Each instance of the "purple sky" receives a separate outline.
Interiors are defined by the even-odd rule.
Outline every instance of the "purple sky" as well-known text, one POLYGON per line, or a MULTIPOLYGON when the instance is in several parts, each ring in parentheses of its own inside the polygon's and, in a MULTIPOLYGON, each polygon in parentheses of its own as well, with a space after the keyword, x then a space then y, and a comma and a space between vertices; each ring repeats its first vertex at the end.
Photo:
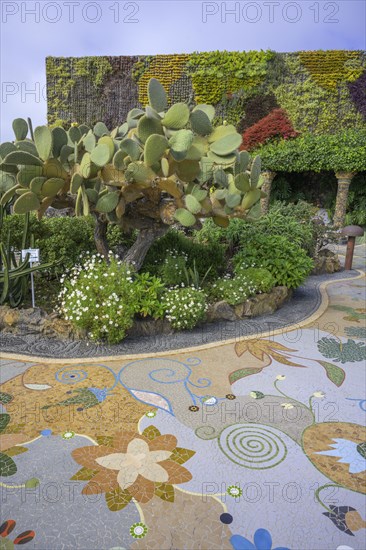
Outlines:
POLYGON ((271 49, 277 51, 289 51, 319 49, 366 49, 366 3, 362 0, 317 1, 313 0, 263 0, 235 2, 167 1, 130 1, 107 0, 95 2, 87 0, 76 0, 10 1, 0 0, 1 12, 1 59, 0 142, 13 138, 11 123, 14 118, 31 116, 34 125, 46 123, 45 56, 128 55, 168 53, 187 53, 195 51, 271 49))

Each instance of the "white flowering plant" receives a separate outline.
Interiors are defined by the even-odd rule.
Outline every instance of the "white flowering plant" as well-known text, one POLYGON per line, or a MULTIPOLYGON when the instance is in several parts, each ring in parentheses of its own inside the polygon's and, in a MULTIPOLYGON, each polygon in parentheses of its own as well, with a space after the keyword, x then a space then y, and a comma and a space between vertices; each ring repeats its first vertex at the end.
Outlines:
POLYGON ((61 278, 62 287, 58 297, 60 305, 58 309, 64 318, 69 321, 77 328, 86 330, 89 338, 96 341, 105 340, 111 344, 120 342, 126 335, 126 331, 132 326, 134 316, 139 307, 133 279, 133 272, 131 268, 120 261, 111 252, 108 264, 100 254, 87 255, 61 278))
POLYGON ((183 329, 193 329, 198 323, 204 319, 207 308, 207 297, 203 291, 194 287, 183 287, 179 288, 168 288, 162 298, 162 302, 165 312, 165 316, 170 322, 173 328, 182 330, 183 329))
POLYGON ((250 267, 246 268, 239 264, 234 269, 236 277, 245 277, 245 279, 252 282, 256 289, 256 293, 265 293, 270 291, 275 285, 275 279, 268 269, 260 267, 250 267))
POLYGON ((230 305, 236 305, 245 301, 249 297, 257 293, 258 287, 252 279, 244 274, 240 274, 232 278, 229 274, 217 281, 211 286, 209 293, 211 301, 218 301, 225 300, 230 305))
POLYGON ((185 273, 187 262, 187 256, 183 253, 179 254, 176 250, 172 250, 170 255, 167 257, 165 259, 159 270, 159 274, 164 283, 168 286, 172 286, 179 285, 185 280, 185 273))

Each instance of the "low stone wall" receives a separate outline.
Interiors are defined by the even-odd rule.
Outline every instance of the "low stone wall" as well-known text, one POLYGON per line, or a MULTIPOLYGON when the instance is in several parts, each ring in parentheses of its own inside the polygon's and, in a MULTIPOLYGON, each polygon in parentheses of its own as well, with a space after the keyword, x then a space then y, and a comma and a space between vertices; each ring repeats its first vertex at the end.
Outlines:
MULTIPOLYGON (((39 308, 19 309, 12 309, 8 306, 0 306, 0 328, 2 332, 22 335, 37 334, 44 337, 68 340, 78 340, 86 338, 86 333, 74 329, 71 323, 59 317, 57 313, 48 314, 39 308)), ((209 305, 206 322, 227 321, 235 321, 239 319, 274 313, 290 297, 292 292, 284 286, 274 287, 269 293, 259 294, 236 306, 230 306, 225 300, 209 305)), ((174 332, 168 320, 136 319, 133 326, 127 333, 132 336, 137 337, 151 336, 161 334, 170 334, 174 332)))
POLYGON ((226 320, 229 321, 234 321, 248 317, 254 317, 266 314, 270 314, 274 312, 283 305, 286 300, 290 298, 292 291, 284 286, 274 287, 269 293, 257 294, 240 304, 233 306, 229 305, 226 301, 221 301, 211 305, 208 310, 207 315, 207 321, 210 322, 226 320))

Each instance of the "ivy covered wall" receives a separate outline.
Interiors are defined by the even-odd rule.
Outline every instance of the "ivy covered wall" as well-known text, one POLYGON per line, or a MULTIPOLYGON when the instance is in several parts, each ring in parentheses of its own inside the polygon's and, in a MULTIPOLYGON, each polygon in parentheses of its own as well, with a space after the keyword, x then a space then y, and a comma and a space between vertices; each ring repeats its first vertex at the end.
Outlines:
POLYGON ((365 150, 366 114, 366 51, 329 50, 280 53, 269 51, 231 52, 221 51, 171 55, 67 58, 48 57, 46 61, 47 74, 48 120, 52 125, 68 125, 73 122, 92 124, 101 119, 111 128, 123 123, 130 108, 147 104, 146 86, 151 76, 159 79, 166 89, 172 102, 183 101, 215 104, 218 122, 224 120, 235 125, 243 135, 247 149, 260 151, 268 169, 283 170, 285 164, 289 168, 289 154, 296 169, 330 170, 330 151, 334 162, 331 169, 365 169, 366 160, 359 159, 365 150), (346 167, 337 156, 333 148, 348 146, 346 167))

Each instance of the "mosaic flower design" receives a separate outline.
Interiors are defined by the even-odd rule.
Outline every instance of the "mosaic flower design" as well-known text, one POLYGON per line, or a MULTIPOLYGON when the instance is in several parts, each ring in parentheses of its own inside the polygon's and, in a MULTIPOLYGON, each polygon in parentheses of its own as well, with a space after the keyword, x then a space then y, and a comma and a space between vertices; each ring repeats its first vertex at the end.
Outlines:
POLYGON ((63 439, 67 440, 71 439, 75 436, 75 432, 70 430, 63 432, 62 436, 63 438, 63 439))
POLYGON ((246 538, 240 535, 234 535, 229 539, 234 549, 235 550, 290 550, 284 547, 280 547, 272 548, 272 538, 269 532, 265 529, 257 529, 254 535, 254 544, 246 538))
POLYGON ((131 432, 121 432, 110 438, 104 438, 103 444, 75 449, 72 453, 73 459, 83 467, 73 478, 89 480, 81 493, 85 494, 95 494, 105 492, 108 507, 113 511, 121 510, 133 498, 140 503, 145 503, 151 500, 155 495, 164 500, 174 502, 174 490, 173 485, 187 482, 192 479, 192 475, 182 464, 194 455, 194 451, 177 447, 177 440, 175 436, 168 434, 163 435, 153 426, 149 426, 142 434, 131 432))
POLYGON ((366 488, 364 480, 364 472, 366 468, 366 427, 357 424, 337 422, 327 422, 323 423, 314 424, 306 429, 303 434, 303 448, 306 454, 316 468, 334 482, 349 489, 362 493, 366 493, 366 488))
POLYGON ((332 449, 330 450, 317 452, 316 454, 337 457, 339 458, 338 462, 350 465, 349 466, 349 472, 352 474, 362 472, 366 470, 366 443, 356 444, 358 443, 345 439, 340 438, 332 440, 335 442, 331 444, 332 449))
POLYGON ((242 489, 240 489, 240 487, 233 485, 228 487, 227 492, 228 495, 234 497, 234 498, 242 496, 242 489))
POLYGON ((147 526, 143 523, 142 522, 138 522, 133 524, 130 528, 130 533, 133 538, 138 539, 144 538, 146 535, 148 530, 147 526))

